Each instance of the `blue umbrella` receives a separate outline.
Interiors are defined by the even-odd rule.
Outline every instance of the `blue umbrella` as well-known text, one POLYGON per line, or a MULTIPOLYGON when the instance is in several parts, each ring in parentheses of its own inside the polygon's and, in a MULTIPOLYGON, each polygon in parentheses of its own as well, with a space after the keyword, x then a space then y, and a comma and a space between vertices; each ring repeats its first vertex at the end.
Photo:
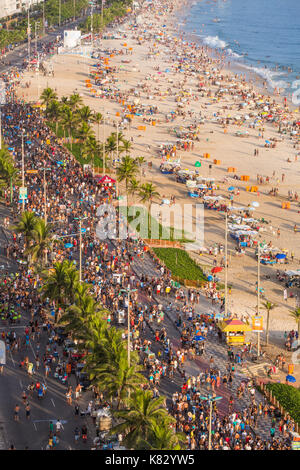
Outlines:
POLYGON ((270 144, 272 143, 268 140, 265 140, 265 143, 270 144))
POLYGON ((207 279, 208 281, 212 281, 213 280, 213 276, 209 275, 208 274, 207 279))
POLYGON ((67 243, 63 246, 65 246, 65 248, 72 248, 73 246, 73 244, 71 243, 67 243))
POLYGON ((296 378, 295 377, 291 375, 287 375, 286 377, 286 381, 289 382, 294 383, 296 382, 296 378))
POLYGON ((285 259, 286 258, 286 254, 281 253, 277 253, 279 254, 276 254, 276 258, 279 259, 285 259))
POLYGON ((194 335, 194 340, 197 341, 204 341, 205 339, 203 336, 199 335, 195 336, 194 335))
POLYGON ((29 140, 25 142, 28 144, 30 144, 33 143, 29 140))
POLYGON ((232 186, 228 188, 228 191, 234 191, 235 188, 232 186))

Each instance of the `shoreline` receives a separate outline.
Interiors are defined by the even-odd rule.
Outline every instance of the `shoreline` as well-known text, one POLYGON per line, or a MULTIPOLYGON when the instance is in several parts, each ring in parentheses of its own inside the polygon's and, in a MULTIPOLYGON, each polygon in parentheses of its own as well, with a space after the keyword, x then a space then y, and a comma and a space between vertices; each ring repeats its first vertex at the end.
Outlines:
MULTIPOLYGON (((134 125, 130 133, 134 139, 132 156, 145 155, 146 159, 153 162, 153 169, 146 174, 159 186, 161 194, 175 194, 182 204, 191 200, 187 198, 186 189, 160 174, 159 169, 160 159, 157 154, 158 142, 170 140, 176 142, 175 136, 170 137, 172 127, 185 126, 189 118, 178 118, 173 125, 164 123, 164 115, 170 110, 175 108, 173 94, 165 92, 169 86, 164 72, 162 77, 152 70, 157 64, 164 70, 167 65, 175 62, 172 46, 163 44, 158 51, 161 54, 147 59, 148 47, 153 48, 154 38, 152 32, 149 40, 143 42, 142 46, 137 46, 135 35, 129 27, 130 20, 114 29, 126 29, 128 44, 134 48, 133 55, 127 58, 138 65, 134 71, 132 66, 121 68, 121 57, 114 58, 112 62, 118 67, 116 75, 120 90, 128 96, 127 101, 133 99, 133 94, 128 91, 130 87, 139 92, 146 103, 155 103, 160 109, 158 128, 148 126, 144 135, 137 131, 135 121, 141 122, 141 118, 135 118, 134 125), (147 75, 151 76, 149 97, 153 94, 151 101, 139 86, 147 75), (151 152, 146 152, 147 145, 151 146, 151 152), (154 87, 158 87, 160 91, 154 93, 154 87)), ((238 127, 231 125, 226 137, 221 127, 213 122, 212 114, 220 112, 221 102, 213 103, 205 96, 197 102, 192 97, 189 107, 196 113, 200 108, 206 120, 200 132, 200 140, 194 153, 179 152, 184 165, 191 169, 193 165, 193 160, 200 158, 203 152, 208 151, 216 158, 221 157, 222 167, 215 166, 213 170, 218 180, 223 180, 226 174, 226 167, 231 163, 238 166, 240 175, 247 171, 251 176, 251 185, 255 182, 256 167, 262 166, 261 174, 270 174, 263 171, 270 171, 270 158, 274 158, 279 169, 286 163, 277 159, 281 158, 282 148, 273 157, 271 150, 259 150, 264 156, 257 160, 248 159, 253 153, 253 146, 261 147, 264 142, 258 139, 255 131, 251 131, 249 139, 242 141, 233 136, 238 127)), ((54 57, 56 76, 54 80, 48 78, 40 80, 55 87, 60 82, 59 95, 70 93, 77 87, 86 104, 100 112, 105 101, 111 117, 120 111, 121 105, 113 100, 91 97, 84 87, 84 78, 88 76, 89 67, 83 57, 59 56, 54 57), (70 75, 64 84, 61 78, 65 75, 70 75)), ((254 294, 248 278, 255 266, 255 261, 250 251, 243 260, 234 259, 231 274, 236 284, 240 277, 244 279, 235 286, 236 292, 230 300, 233 312, 247 312, 253 301, 254 294)), ((217 220, 213 211, 205 211, 208 228, 205 241, 206 246, 223 241, 223 226, 221 221, 217 220)), ((154 29, 159 29, 163 23, 173 23, 179 2, 172 2, 173 11, 167 14, 165 5, 164 14, 154 29)), ((273 209, 267 205, 274 201, 262 189, 260 196, 263 213, 273 218, 273 209)), ((238 202, 242 204, 249 203, 249 196, 255 200, 256 196, 247 194, 243 183, 236 181, 236 185, 240 191, 238 202)), ((182 89, 183 74, 173 70, 170 75, 174 91, 182 89)), ((101 49, 112 47, 121 48, 124 39, 103 41, 101 49)), ((288 229, 282 230, 284 238, 280 243, 281 248, 292 243, 288 229)), ((278 315, 272 335, 282 335, 282 322, 278 315)), ((209 175, 208 162, 202 160, 202 174, 209 175)), ((153 16, 150 10, 140 15, 152 22, 153 16)), ((236 108, 236 102, 229 96, 227 105, 236 108)), ((173 37, 177 33, 169 26, 167 34, 173 37)), ((219 190, 224 192, 229 183, 222 183, 219 190)), ((110 123, 107 127, 107 132, 115 130, 110 123)), ((276 127, 270 130, 270 135, 276 135, 276 127)), ((37 86, 32 85, 32 90, 36 97, 37 86)), ((215 90, 215 86, 209 83, 207 88, 215 90)), ((234 255, 235 244, 229 246, 234 255)), ((280 295, 277 291, 274 295, 274 301, 280 295)), ((190 84, 194 90, 196 79, 190 84)), ((263 274, 268 273, 267 268, 262 268, 263 274)), ((214 64, 209 62, 208 68, 212 69, 214 64)), ((232 71, 228 70, 228 76, 232 77, 232 71)), ((93 59, 88 63, 95 63, 98 61, 93 59)), ((297 252, 297 259, 300 259, 300 252, 297 252)), ((268 289, 274 289, 270 282, 268 289)), ((292 326, 290 319, 287 324, 292 326)), ((286 191, 288 186, 281 189, 286 191)), ((272 236, 268 231, 267 237, 272 236)), ((296 217, 293 210, 292 217, 296 217)), ((178 49, 183 46, 179 43, 178 49)), ((279 222, 274 223, 275 228, 279 222)), ((193 96, 197 95, 193 90, 193 96)))
MULTIPOLYGON (((281 93, 275 93, 276 88, 272 87, 268 82, 268 78, 264 77, 254 70, 254 66, 247 62, 243 62, 244 56, 237 58, 228 54, 226 48, 220 49, 206 45, 200 37, 192 31, 185 30, 188 17, 190 15, 190 11, 185 9, 187 5, 189 10, 194 6, 194 2, 191 0, 186 0, 183 7, 179 6, 175 16, 180 15, 180 11, 184 11, 186 18, 185 24, 177 23, 180 25, 179 30, 187 37, 192 39, 196 43, 203 47, 213 60, 225 54, 225 64, 224 69, 225 71, 233 74, 238 73, 242 76, 246 76, 246 81, 259 90, 262 94, 270 96, 278 102, 282 103, 285 98, 288 105, 292 110, 300 109, 300 106, 293 103, 291 93, 285 96, 283 88, 281 93), (231 67, 227 67, 229 63, 231 67), (264 86, 266 82, 268 86, 264 86)), ((275 73, 276 69, 272 69, 266 68, 266 72, 275 73)))

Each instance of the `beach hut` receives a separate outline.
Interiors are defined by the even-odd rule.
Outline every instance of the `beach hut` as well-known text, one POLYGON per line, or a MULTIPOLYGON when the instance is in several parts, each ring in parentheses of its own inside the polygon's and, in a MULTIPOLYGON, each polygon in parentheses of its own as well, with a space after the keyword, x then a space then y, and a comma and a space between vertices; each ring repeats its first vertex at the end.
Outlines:
POLYGON ((237 319, 227 319, 222 322, 219 327, 225 338, 227 345, 236 345, 245 344, 245 333, 252 330, 251 326, 237 319))

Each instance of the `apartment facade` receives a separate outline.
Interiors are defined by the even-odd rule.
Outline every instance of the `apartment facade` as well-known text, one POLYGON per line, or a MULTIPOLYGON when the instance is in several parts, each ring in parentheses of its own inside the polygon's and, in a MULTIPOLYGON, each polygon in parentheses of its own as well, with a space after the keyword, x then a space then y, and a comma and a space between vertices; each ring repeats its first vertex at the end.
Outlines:
POLYGON ((20 13, 23 9, 27 10, 32 6, 42 2, 43 0, 0 0, 0 19, 18 13, 20 13))

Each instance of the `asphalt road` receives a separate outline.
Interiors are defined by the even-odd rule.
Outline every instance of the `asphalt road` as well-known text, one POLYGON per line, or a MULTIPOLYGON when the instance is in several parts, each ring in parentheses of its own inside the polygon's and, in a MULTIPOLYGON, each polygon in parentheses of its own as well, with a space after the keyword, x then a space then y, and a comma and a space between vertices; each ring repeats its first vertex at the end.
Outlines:
MULTIPOLYGON (((22 67, 24 59, 28 59, 28 46, 27 42, 17 47, 13 50, 6 53, 6 57, 4 61, 0 61, 0 73, 6 72, 10 70, 15 67, 19 68, 22 67), (7 65, 9 61, 12 64, 7 65)), ((66 24, 59 27, 53 31, 47 33, 37 41, 38 51, 41 51, 41 46, 44 44, 55 41, 57 35, 63 34, 64 30, 68 29, 72 29, 73 27, 77 26, 87 18, 87 16, 79 18, 74 22, 71 22, 66 24)), ((31 37, 31 54, 32 58, 35 50, 35 39, 31 37)))

